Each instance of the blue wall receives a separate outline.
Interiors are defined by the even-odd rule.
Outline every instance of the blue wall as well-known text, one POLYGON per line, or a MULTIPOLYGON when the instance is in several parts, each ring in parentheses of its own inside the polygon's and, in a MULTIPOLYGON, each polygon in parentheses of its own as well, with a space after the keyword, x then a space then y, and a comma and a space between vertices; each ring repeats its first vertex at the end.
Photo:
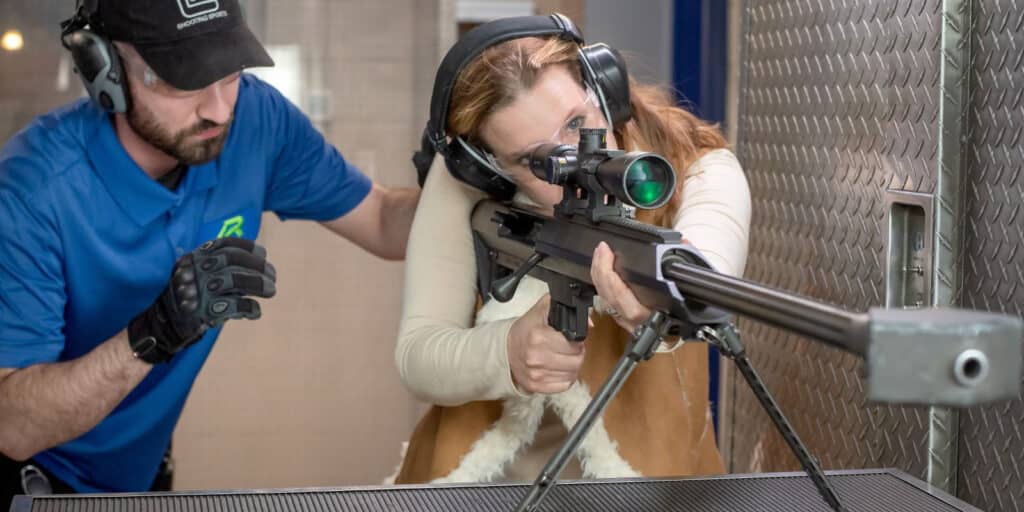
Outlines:
MULTIPOLYGON (((711 122, 721 123, 725 117, 726 76, 727 70, 727 0, 675 0, 673 18, 673 81, 681 102, 699 117, 711 122)), ((718 432, 718 398, 720 375, 718 351, 711 347, 709 351, 710 388, 709 395, 716 432, 718 432)))
POLYGON ((723 122, 725 115, 726 75, 727 65, 727 0, 675 0, 673 17, 674 23, 673 82, 682 99, 699 117, 712 122, 723 122))

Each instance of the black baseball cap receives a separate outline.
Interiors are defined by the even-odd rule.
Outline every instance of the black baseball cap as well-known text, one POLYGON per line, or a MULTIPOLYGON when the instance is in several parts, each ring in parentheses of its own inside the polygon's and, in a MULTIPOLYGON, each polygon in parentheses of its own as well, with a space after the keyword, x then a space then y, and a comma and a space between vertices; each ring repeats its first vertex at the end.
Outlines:
POLYGON ((176 88, 184 90, 201 89, 233 73, 249 67, 274 66, 273 61, 245 23, 238 0, 99 0, 91 19, 109 39, 132 44, 147 64, 160 78, 176 88))

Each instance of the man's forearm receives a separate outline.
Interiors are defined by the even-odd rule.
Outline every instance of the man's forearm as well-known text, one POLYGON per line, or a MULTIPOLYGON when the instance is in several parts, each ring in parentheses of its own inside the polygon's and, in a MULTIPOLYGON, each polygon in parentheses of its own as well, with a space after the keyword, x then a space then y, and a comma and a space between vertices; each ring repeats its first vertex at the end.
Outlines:
POLYGON ((400 260, 404 259, 410 231, 420 194, 419 189, 386 187, 374 184, 368 196, 353 210, 337 219, 324 222, 323 225, 337 234, 351 241, 372 254, 387 260, 400 260))
POLYGON ((389 253, 397 259, 403 259, 406 252, 408 239, 420 194, 420 188, 390 188, 385 198, 384 214, 382 220, 382 233, 386 242, 390 248, 389 253))
POLYGON ((123 331, 80 358, 59 363, 41 364, 17 370, 0 370, 0 452, 13 459, 24 460, 39 452, 80 436, 92 428, 108 415, 148 373, 152 366, 135 358, 127 340, 127 334, 123 331))

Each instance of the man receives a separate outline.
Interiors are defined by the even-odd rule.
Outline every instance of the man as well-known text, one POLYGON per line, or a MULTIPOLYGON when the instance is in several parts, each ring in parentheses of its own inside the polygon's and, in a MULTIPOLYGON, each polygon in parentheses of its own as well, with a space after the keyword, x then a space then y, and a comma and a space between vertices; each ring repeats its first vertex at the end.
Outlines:
POLYGON ((186 397, 225 320, 261 316, 253 297, 272 297, 277 274, 255 243, 262 211, 273 211, 283 218, 313 219, 377 256, 401 260, 419 191, 379 187, 350 165, 278 91, 241 70, 273 63, 243 22, 237 0, 100 0, 95 6, 84 6, 64 27, 64 40, 94 101, 82 100, 42 117, 10 140, 0 153, 0 509, 7 507, 11 495, 36 490, 95 492, 141 491, 161 488, 154 483, 186 397))

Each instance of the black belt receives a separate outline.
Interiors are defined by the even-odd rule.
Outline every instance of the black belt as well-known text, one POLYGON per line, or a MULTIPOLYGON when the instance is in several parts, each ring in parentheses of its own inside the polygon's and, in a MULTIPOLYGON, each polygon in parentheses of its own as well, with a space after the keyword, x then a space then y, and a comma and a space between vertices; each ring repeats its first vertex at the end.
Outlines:
MULTIPOLYGON (((0 453, 0 512, 7 511, 14 496, 20 494, 33 495, 64 494, 76 493, 74 489, 33 460, 23 461, 15 461, 0 453)), ((169 446, 163 457, 160 467, 152 485, 149 491, 171 491, 173 480, 173 461, 169 446)))
POLYGON ((16 461, 0 454, 0 511, 8 509, 13 496, 20 494, 62 494, 75 492, 71 487, 48 471, 44 469, 34 461, 16 461))

